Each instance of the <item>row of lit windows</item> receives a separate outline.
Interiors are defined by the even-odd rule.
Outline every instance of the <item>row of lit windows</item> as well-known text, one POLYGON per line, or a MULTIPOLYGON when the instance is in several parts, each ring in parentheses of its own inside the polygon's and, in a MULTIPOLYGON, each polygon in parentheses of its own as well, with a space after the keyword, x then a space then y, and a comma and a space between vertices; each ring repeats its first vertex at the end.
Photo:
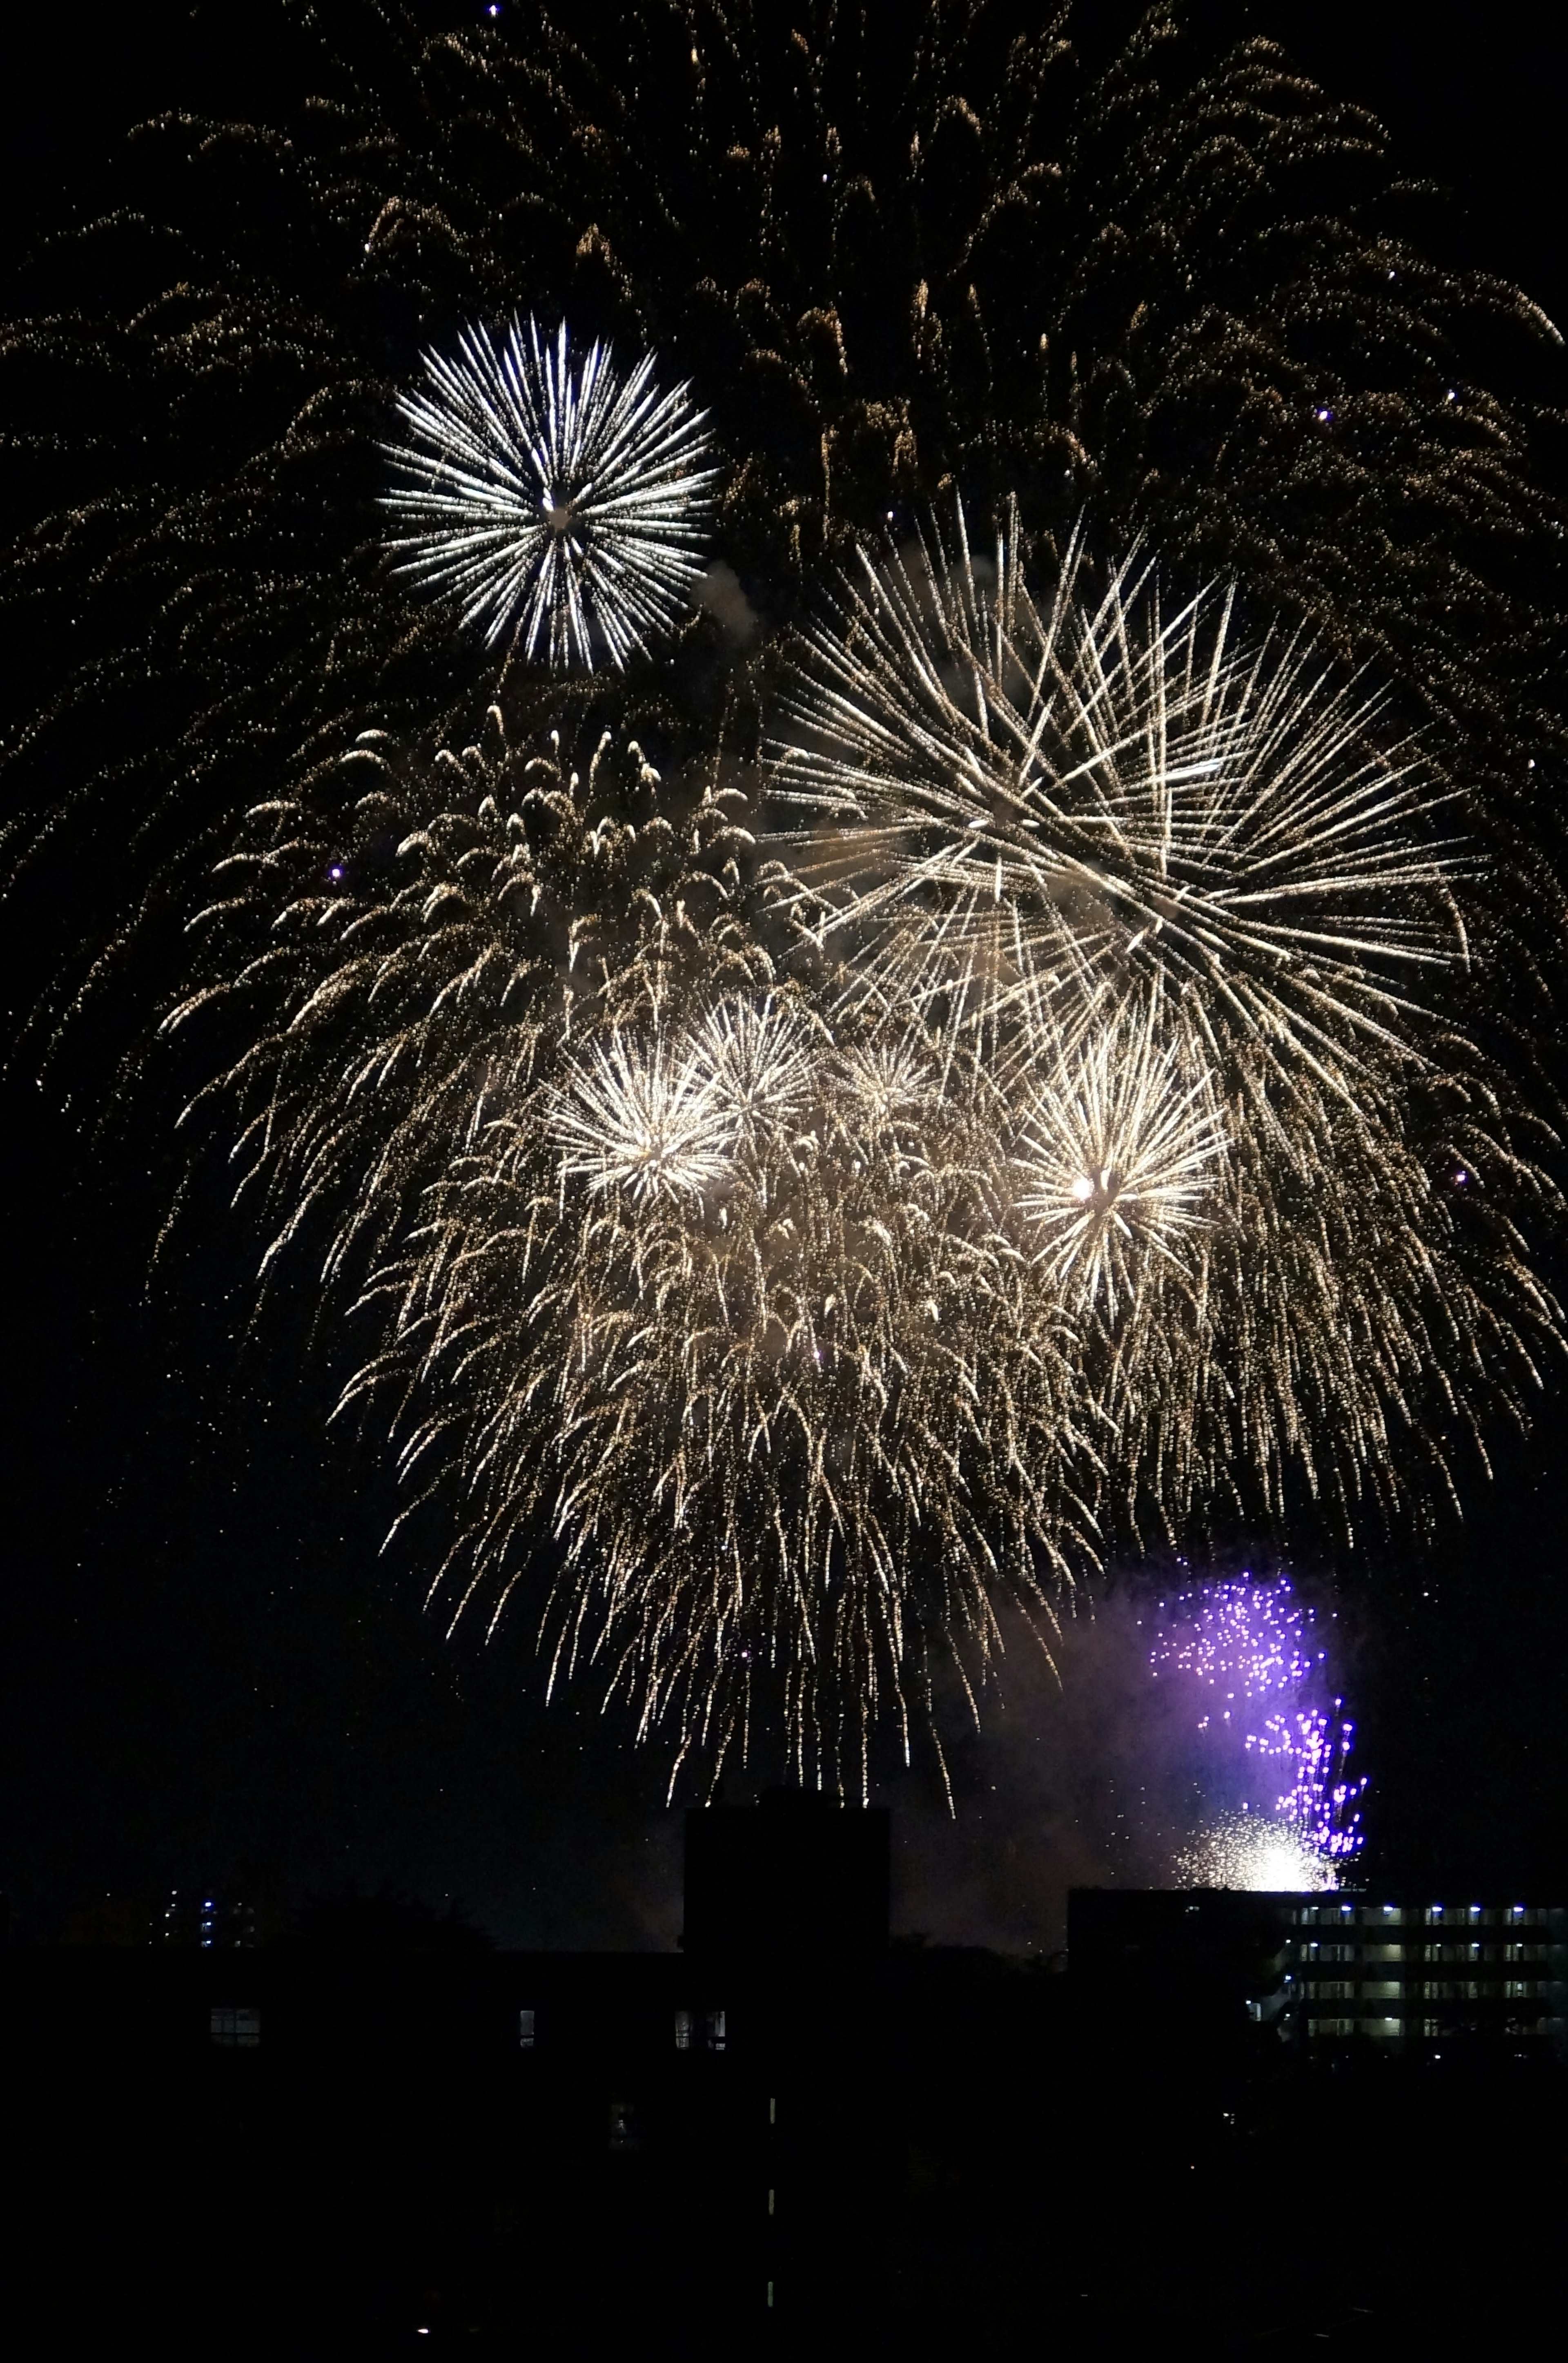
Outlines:
POLYGON ((1311 2032, 1315 2037, 1330 2039, 1363 2036, 1389 2040, 1418 2035, 1426 2041, 1454 2037, 1455 2029, 1440 2018, 1425 2017, 1418 2023, 1391 2018, 1360 2019, 1343 2016, 1323 2018, 1313 2022, 1311 2032))
MULTIPOLYGON (((726 2014, 723 2009, 701 2011, 686 2009, 674 2013, 674 2047, 679 2050, 701 2050, 723 2053, 726 2048, 726 2014)), ((251 2007, 219 2006, 211 2009, 209 2016, 210 2039, 214 2046, 224 2048, 250 2048, 259 2047, 260 2036, 260 2012, 251 2007)), ((537 2043, 537 2012, 525 2007, 518 2012, 518 2039, 521 2049, 534 2049, 537 2043)))
POLYGON ((1324 1902, 1298 1905, 1294 1917, 1297 1926, 1327 1927, 1331 1926, 1393 1927, 1419 1924, 1441 1928, 1545 1926, 1551 1915, 1547 1907, 1434 1904, 1422 1908, 1324 1902))
MULTIPOLYGON (((1485 1944, 1474 1939, 1468 1942, 1428 1943, 1420 1947, 1409 1947, 1409 1957, 1420 1956, 1428 1962, 1540 1962, 1549 1959, 1551 1948, 1544 1943, 1519 1941, 1485 1944)), ((1297 1958, 1303 1962, 1352 1962, 1358 1958, 1370 1962, 1404 1960, 1407 1957, 1406 1946, 1366 1944, 1358 1948, 1354 1943, 1311 1940, 1298 1946, 1297 1958)))
MULTIPOLYGON (((1474 1980, 1430 1980, 1412 1984, 1408 1990, 1411 1999, 1419 1995, 1427 2000, 1543 2000, 1548 1991, 1540 1980, 1508 1980, 1496 1985, 1474 1980)), ((1307 1999, 1312 2001, 1361 1999, 1365 2002, 1386 2002, 1399 2000, 1407 1991, 1400 1982, 1392 1980, 1356 1981, 1348 1980, 1322 1980, 1315 1981, 1307 1999)))
MULTIPOLYGON (((1425 1961, 1471 1961, 1495 1969, 1503 1964, 1518 1969, 1528 1961, 1548 1961, 1552 1958, 1550 1945, 1420 1945, 1419 1958, 1425 1961)), ((1364 1964, 1403 1964, 1404 1959, 1418 1959, 1415 1944, 1406 1955, 1402 1945, 1363 1945, 1358 1955, 1353 1945, 1305 1945, 1298 1953, 1298 1966, 1309 1972, 1322 1961, 1361 1961, 1364 1964)))

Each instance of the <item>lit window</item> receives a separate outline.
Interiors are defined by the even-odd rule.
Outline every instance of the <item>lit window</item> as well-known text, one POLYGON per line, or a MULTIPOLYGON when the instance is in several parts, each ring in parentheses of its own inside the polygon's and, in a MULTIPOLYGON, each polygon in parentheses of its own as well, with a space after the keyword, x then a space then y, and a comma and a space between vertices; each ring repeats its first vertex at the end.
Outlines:
POLYGON ((1506 1980, 1504 1983, 1503 1991, 1506 1998, 1518 2000, 1539 1998, 1540 1990, 1538 1981, 1529 1980, 1506 1980))
POLYGON ((608 2108, 608 2147, 613 2153, 624 2153, 640 2150, 646 2147, 646 2133, 641 2108, 636 2102, 623 2100, 612 2100, 608 2108))
POLYGON ((723 2053, 726 2047, 726 2013, 723 2008, 700 2011, 682 2009, 674 2014, 675 2046, 679 2050, 701 2050, 723 2053))
POLYGON ((260 2016, 259 2009, 221 2006, 214 2006, 210 2012, 210 2040, 217 2047, 256 2047, 259 2042, 260 2016))
POLYGON ((532 2007, 519 2010, 519 2045, 521 2048, 530 2049, 536 2047, 536 2013, 532 2007))

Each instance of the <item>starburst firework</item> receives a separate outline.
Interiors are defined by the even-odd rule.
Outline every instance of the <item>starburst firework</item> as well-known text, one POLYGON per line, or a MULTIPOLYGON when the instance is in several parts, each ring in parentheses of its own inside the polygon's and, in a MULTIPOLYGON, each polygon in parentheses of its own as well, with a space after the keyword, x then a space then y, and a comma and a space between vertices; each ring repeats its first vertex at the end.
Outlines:
POLYGON ((607 348, 598 343, 574 360, 564 321, 552 347, 533 321, 515 323, 499 344, 481 325, 462 333, 458 360, 427 353, 425 389, 399 399, 407 441, 391 450, 400 481, 385 505, 405 529, 392 543, 411 577, 458 602, 463 624, 483 623, 491 645, 510 635, 525 656, 591 668, 604 655, 616 666, 674 624, 696 581, 715 471, 703 466, 709 441, 684 385, 661 394, 646 355, 622 382, 607 348))
POLYGON ((710 1074, 704 1074, 690 1049, 683 1054, 663 1042, 635 1048, 615 1032, 605 1044, 593 1046, 587 1064, 572 1064, 550 1114, 550 1131, 564 1151, 563 1179, 586 1179, 591 1191, 624 1187, 640 1198, 661 1193, 700 1195, 728 1178, 734 1124, 710 1074))
POLYGON ((985 1037, 1055 988, 1094 994, 1121 973, 1202 995, 1216 1032, 1242 1030, 1277 1058, 1353 1057, 1364 1039, 1384 1041, 1416 978, 1462 952, 1451 902, 1456 854, 1435 823, 1443 800, 1412 747, 1378 748, 1376 695, 1333 683, 1326 659, 1299 636, 1250 649, 1235 639, 1231 597, 1203 593, 1166 618, 1151 564, 1129 560, 1099 589, 1076 542, 1043 603, 1025 586, 1016 513, 996 538, 994 560, 976 561, 960 506, 950 548, 934 524, 903 554, 864 548, 780 703, 786 731, 774 749, 781 795, 812 815, 812 827, 787 841, 791 871, 816 890, 818 934, 855 944, 851 989, 877 978, 888 997, 953 1003, 985 1037))
POLYGON ((1183 1041, 1161 1039, 1157 1002, 1123 1013, 1118 1022, 1094 1024, 1071 1046, 1058 1039, 1032 1044, 1024 1089, 1029 1093, 1015 1155, 1020 1176, 1018 1204, 1039 1241, 1035 1258, 1068 1304, 1101 1302, 1108 1320, 1144 1284, 1148 1264, 1185 1270, 1180 1249, 1202 1224, 1224 1149, 1224 1129, 1208 1070, 1183 1073, 1183 1041))

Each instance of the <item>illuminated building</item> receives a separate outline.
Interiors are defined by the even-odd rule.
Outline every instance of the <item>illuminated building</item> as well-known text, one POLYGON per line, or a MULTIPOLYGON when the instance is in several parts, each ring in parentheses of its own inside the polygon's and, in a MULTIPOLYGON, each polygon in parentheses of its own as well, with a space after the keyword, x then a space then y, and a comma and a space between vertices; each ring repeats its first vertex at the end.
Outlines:
POLYGON ((1360 2040, 1441 2056, 1443 2048, 1485 2043, 1519 2052, 1548 2047, 1560 2051, 1568 2027, 1568 1910, 1522 1903, 1373 1902, 1362 1894, 1279 1899, 1286 1914, 1295 2020, 1302 2039, 1312 2048, 1360 2040))
POLYGON ((1160 2042, 1240 2029, 1242 2017, 1311 2057, 1354 2045, 1438 2058, 1486 2047, 1525 2057, 1560 2055, 1568 2047, 1568 1909, 1520 1902, 1442 1903, 1412 1898, 1376 1902, 1364 1895, 1184 1889, 1162 1891, 1079 1890, 1069 1900, 1069 1965, 1084 2010, 1108 2032, 1120 2028, 1129 2042, 1157 2030, 1160 2042))

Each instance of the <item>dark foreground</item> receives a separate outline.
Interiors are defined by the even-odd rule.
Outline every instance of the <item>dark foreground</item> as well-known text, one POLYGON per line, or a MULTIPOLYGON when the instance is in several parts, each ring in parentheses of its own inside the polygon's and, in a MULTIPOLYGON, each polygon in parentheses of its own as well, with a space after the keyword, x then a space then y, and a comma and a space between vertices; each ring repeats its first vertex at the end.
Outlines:
POLYGON ((263 1951, 228 1956, 62 1948, 2 1954, 8 2158, 6 2319, 29 2330, 16 2352, 302 2356, 464 2351, 513 2356, 900 2354, 913 2357, 1364 2354, 1532 2351, 1563 2307, 1568 2121, 1561 2065, 1484 2047, 1444 2058, 1384 2058, 1366 2046, 1322 2059, 1150 1996, 1139 2011, 1094 2012, 1065 1976, 983 1954, 896 1947, 879 1958, 719 1965, 673 1958, 263 1951))

